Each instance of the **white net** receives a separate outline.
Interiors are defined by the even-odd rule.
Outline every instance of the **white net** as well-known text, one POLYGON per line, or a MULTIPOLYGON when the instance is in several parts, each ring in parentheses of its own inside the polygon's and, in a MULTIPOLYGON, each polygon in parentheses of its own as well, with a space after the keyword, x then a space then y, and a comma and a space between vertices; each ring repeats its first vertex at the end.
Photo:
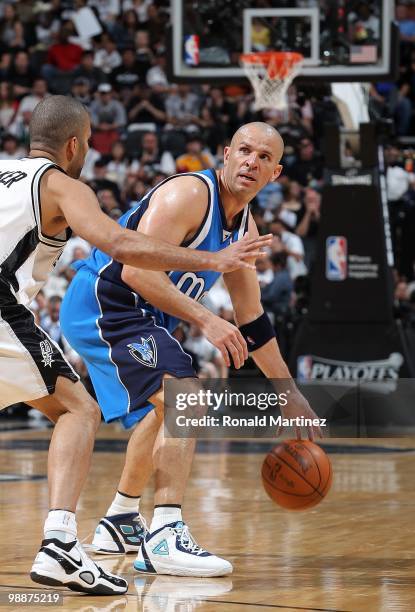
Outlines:
POLYGON ((241 55, 241 63, 247 77, 250 81, 254 91, 255 97, 255 109, 260 110, 266 108, 273 108, 281 110, 287 108, 287 91, 293 80, 298 74, 303 66, 304 57, 297 53, 276 53, 257 53, 241 55))

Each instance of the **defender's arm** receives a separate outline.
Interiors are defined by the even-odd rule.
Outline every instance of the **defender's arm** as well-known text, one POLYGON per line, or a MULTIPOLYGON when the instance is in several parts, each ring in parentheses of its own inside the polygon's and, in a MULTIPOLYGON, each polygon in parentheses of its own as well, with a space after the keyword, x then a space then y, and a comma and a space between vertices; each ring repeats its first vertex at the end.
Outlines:
POLYGON ((41 200, 56 210, 57 216, 62 215, 70 227, 80 236, 118 261, 137 267, 160 270, 168 270, 172 269, 189 271, 212 270, 222 272, 249 265, 246 261, 252 253, 257 252, 262 245, 259 241, 240 243, 219 253, 197 252, 175 246, 154 238, 121 227, 101 211, 97 198, 91 189, 81 182, 71 178, 57 170, 50 170, 43 178, 41 184, 41 200))

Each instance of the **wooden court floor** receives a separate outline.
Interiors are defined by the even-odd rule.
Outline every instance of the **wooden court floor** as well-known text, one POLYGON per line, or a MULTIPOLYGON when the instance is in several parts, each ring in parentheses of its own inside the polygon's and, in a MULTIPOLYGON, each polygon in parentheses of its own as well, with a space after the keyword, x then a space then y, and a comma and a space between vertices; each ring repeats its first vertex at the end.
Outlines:
MULTIPOLYGON (((116 598, 96 598, 64 592, 63 606, 56 609, 85 611, 208 612, 266 611, 277 610, 398 612, 415 611, 415 439, 326 441, 334 469, 334 482, 328 497, 316 508, 300 513, 280 510, 265 496, 259 478, 260 466, 269 442, 205 443, 196 455, 183 515, 202 546, 230 559, 236 569, 229 578, 197 579, 162 576, 148 578, 135 572, 132 567, 133 557, 99 557, 106 568, 124 575, 130 583, 128 595, 116 598)), ((1 610, 22 610, 24 606, 7 604, 7 593, 37 592, 37 588, 27 575, 39 544, 44 517, 47 510, 46 453, 50 430, 16 430, 2 431, 0 435, 1 509, 0 534, 1 541, 0 584, 1 610)), ((80 504, 78 518, 80 539, 86 543, 90 540, 96 523, 109 504, 122 466, 126 434, 113 427, 101 426, 91 471, 80 504)), ((150 489, 142 502, 144 515, 150 519, 152 493, 150 489)), ((41 610, 46 608, 32 605, 31 609, 41 610)))

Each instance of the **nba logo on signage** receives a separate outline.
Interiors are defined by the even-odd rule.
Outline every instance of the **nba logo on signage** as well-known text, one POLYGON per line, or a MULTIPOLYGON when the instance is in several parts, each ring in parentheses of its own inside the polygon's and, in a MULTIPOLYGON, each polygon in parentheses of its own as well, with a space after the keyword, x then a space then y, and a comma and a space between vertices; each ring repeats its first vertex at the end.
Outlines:
POLYGON ((199 65, 199 36, 195 35, 189 35, 184 37, 184 60, 186 65, 195 66, 199 65))
POLYGON ((343 236, 329 236, 326 241, 326 278, 331 281, 341 281, 347 279, 347 239, 343 236))
POLYGON ((297 379, 300 381, 306 381, 311 379, 312 367, 313 361, 311 356, 308 355, 304 356, 299 356, 297 360, 297 379))

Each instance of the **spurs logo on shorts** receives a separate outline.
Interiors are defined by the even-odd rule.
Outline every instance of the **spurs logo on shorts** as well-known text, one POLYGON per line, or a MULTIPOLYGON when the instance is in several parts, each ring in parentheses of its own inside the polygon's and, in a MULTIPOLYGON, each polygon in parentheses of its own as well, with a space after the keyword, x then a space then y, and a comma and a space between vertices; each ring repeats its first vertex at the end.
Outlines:
POLYGON ((40 342, 40 348, 42 356, 42 362, 45 367, 52 367, 52 363, 54 362, 53 358, 53 348, 49 342, 48 340, 43 340, 45 341, 40 342))
POLYGON ((152 335, 146 339, 141 336, 141 343, 132 343, 127 346, 131 355, 139 362, 146 366, 150 367, 155 368, 157 364, 157 349, 155 341, 152 335))

